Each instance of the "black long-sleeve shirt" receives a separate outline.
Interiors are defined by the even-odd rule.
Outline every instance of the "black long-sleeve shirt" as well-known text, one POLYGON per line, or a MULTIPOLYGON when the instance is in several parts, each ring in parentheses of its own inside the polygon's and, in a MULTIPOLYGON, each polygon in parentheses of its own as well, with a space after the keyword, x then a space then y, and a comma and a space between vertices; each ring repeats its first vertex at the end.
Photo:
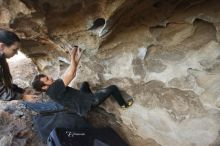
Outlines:
MULTIPOLYGON (((22 98, 22 94, 24 91, 23 89, 14 84, 13 84, 11 88, 9 88, 4 85, 3 78, 3 69, 1 65, 0 66, 0 100, 5 100, 7 101, 11 100, 20 99, 22 98)), ((2 59, 3 55, 1 53, 0 55, 0 59, 2 59)))
POLYGON ((93 95, 81 92, 78 90, 67 86, 66 88, 62 79, 57 79, 48 89, 46 93, 49 97, 59 103, 65 107, 66 107, 71 111, 76 113, 81 116, 85 116, 89 110, 90 110, 93 103, 94 103, 94 99, 93 95))

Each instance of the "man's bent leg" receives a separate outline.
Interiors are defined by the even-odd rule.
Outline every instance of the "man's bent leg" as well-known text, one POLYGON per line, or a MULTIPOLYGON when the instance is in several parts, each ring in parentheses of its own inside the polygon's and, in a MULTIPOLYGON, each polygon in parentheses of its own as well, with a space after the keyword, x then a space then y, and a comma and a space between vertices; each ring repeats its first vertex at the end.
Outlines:
POLYGON ((93 94, 91 90, 88 82, 84 82, 81 84, 80 91, 88 94, 93 94))
POLYGON ((126 103, 119 90, 117 86, 113 85, 112 85, 110 86, 109 86, 106 88, 99 90, 94 94, 96 102, 95 102, 94 106, 96 106, 100 104, 105 101, 108 97, 112 95, 118 103, 121 107, 122 106, 126 105, 126 103))

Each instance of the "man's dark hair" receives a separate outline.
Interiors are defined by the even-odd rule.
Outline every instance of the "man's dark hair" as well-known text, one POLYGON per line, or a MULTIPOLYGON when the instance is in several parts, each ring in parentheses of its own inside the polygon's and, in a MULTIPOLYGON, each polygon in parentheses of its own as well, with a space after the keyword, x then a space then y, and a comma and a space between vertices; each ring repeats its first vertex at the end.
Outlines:
POLYGON ((43 74, 39 74, 38 76, 37 74, 32 82, 32 87, 37 91, 44 92, 46 91, 41 88, 45 85, 40 79, 47 76, 43 74))

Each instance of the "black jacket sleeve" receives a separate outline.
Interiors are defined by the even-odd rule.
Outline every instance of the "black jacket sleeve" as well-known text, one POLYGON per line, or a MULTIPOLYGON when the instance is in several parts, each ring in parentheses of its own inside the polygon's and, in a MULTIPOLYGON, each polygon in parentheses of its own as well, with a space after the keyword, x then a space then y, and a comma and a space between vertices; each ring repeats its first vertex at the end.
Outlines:
MULTIPOLYGON (((11 100, 20 99, 22 98, 22 94, 24 91, 23 89, 18 87, 18 86, 14 84, 13 83, 12 88, 9 88, 4 85, 3 80, 3 76, 2 67, 0 64, 0 100, 5 100, 7 101, 11 100)), ((0 60, 2 56, 2 55, 1 53, 0 56, 0 60)))
POLYGON ((6 87, 3 83, 4 82, 0 82, 0 100, 4 100, 8 101, 11 100, 22 99, 22 93, 23 91, 15 87, 18 87, 13 85, 13 87, 11 88, 6 87))

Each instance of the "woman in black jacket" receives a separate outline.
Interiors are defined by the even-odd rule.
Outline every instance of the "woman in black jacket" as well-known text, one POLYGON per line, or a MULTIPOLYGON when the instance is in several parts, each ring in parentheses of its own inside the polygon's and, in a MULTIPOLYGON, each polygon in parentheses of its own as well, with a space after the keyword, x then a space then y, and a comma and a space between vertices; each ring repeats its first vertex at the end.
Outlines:
POLYGON ((25 90, 12 83, 12 78, 6 58, 10 58, 14 56, 18 52, 20 45, 20 40, 18 36, 14 33, 3 29, 0 29, 0 100, 8 100, 6 101, 17 99, 23 99, 29 101, 35 101, 36 97, 36 95, 30 95, 26 94, 25 90))

